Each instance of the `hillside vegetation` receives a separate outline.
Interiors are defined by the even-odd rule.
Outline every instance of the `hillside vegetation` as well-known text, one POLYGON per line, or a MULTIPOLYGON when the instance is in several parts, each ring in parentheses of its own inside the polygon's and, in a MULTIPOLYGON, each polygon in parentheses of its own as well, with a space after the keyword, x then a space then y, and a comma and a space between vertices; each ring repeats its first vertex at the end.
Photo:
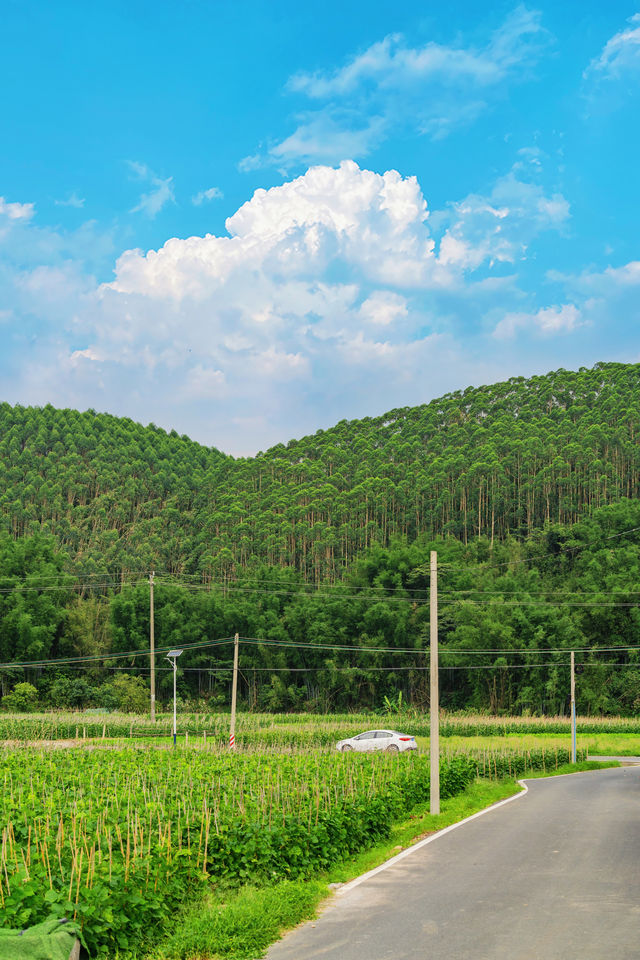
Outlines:
MULTIPOLYGON (((240 697, 244 706, 260 710, 428 707, 429 554, 437 548, 439 564, 442 705, 452 708, 561 714, 569 708, 569 651, 574 650, 580 671, 576 706, 581 713, 640 713, 640 497, 640 367, 609 364, 452 394, 430 404, 334 428, 238 461, 172 433, 93 413, 0 407, 0 663, 15 665, 0 672, 4 709, 86 706, 145 710, 147 660, 128 656, 149 646, 149 571, 155 567, 155 635, 158 648, 195 646, 180 658, 180 696, 198 709, 228 704, 231 647, 203 645, 238 632, 244 640, 241 649, 240 697), (17 666, 61 657, 95 657, 81 665, 17 666)), ((172 696, 171 668, 158 657, 158 690, 161 700, 172 696)))
POLYGON ((524 538, 546 523, 570 524, 608 504, 638 496, 640 483, 640 366, 610 363, 573 372, 563 370, 530 379, 516 378, 487 387, 458 391, 422 406, 393 410, 381 417, 347 422, 245 459, 235 459, 158 428, 93 412, 0 406, 0 522, 13 538, 50 533, 76 569, 102 571, 118 576, 153 567, 171 574, 196 575, 203 583, 237 575, 257 562, 293 568, 309 581, 335 581, 369 546, 387 546, 395 540, 452 536, 465 543, 482 535, 492 542, 510 537, 524 538))

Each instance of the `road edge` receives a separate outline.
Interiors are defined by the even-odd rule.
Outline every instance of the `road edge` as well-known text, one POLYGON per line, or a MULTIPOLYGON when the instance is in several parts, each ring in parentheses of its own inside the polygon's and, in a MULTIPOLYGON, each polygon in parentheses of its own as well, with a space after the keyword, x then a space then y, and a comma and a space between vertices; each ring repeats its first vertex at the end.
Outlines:
POLYGON ((357 877, 334 890, 334 895, 339 898, 365 881, 380 873, 396 863, 455 829, 482 816, 487 813, 524 796, 529 792, 525 781, 519 779, 517 782, 522 789, 518 792, 448 826, 417 842, 378 866, 357 877))

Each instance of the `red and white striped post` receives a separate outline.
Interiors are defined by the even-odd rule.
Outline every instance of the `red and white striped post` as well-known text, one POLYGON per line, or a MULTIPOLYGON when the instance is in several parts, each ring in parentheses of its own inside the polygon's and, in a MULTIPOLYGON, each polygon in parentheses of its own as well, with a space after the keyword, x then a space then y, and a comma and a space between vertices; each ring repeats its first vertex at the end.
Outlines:
POLYGON ((229 745, 229 749, 236 750, 235 739, 236 711, 237 690, 238 660, 239 636, 236 632, 234 639, 234 654, 233 673, 232 688, 231 711, 229 745))

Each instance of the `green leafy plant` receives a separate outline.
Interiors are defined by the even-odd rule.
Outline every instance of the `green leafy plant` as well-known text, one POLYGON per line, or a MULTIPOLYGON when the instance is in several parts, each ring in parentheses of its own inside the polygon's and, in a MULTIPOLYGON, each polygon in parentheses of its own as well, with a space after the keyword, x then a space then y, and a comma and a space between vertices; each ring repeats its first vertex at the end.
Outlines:
POLYGON ((32 711, 36 709, 38 701, 38 691, 33 685, 27 682, 21 682, 16 684, 13 690, 2 698, 1 705, 3 709, 7 711, 24 712, 32 711))

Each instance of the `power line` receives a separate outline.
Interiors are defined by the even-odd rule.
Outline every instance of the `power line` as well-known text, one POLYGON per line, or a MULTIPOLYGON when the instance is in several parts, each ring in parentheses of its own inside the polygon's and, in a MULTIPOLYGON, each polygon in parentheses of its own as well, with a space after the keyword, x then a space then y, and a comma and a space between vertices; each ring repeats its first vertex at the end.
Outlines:
MULTIPOLYGON (((274 640, 268 638, 240 637, 241 642, 248 644, 321 651, 325 650, 354 653, 360 655, 383 653, 394 655, 425 655, 428 649, 427 645, 420 647, 372 647, 349 644, 334 644, 310 641, 274 640)), ((116 652, 93 655, 0 663, 0 669, 4 669, 70 665, 78 663, 96 663, 112 660, 149 656, 149 649, 116 652)), ((567 653, 568 647, 518 648, 452 648, 441 646, 442 655, 495 655, 567 653)), ((622 652, 640 650, 640 645, 575 647, 571 648, 577 653, 622 652)), ((185 651, 198 650, 219 646, 234 641, 231 637, 199 641, 181 645, 185 651)), ((158 649, 157 654, 165 653, 171 648, 167 647, 158 649)))
MULTIPOLYGON (((426 598, 371 596, 359 593, 330 593, 317 590, 312 592, 275 590, 266 591, 259 588, 247 587, 237 584, 231 592, 241 592, 260 595, 265 597, 272 596, 305 597, 338 601, 354 600, 363 603, 402 603, 414 606, 426 607, 430 601, 426 598)), ((539 600, 504 601, 500 599, 501 595, 496 594, 498 599, 486 601, 458 598, 455 591, 440 594, 439 600, 451 604, 456 602, 477 603, 501 603, 505 605, 518 605, 589 606, 634 607, 640 605, 640 599, 637 603, 625 601, 568 601, 551 599, 539 600)), ((184 589, 198 591, 209 591, 209 587, 191 584, 183 584, 184 589)), ((480 593, 483 591, 471 591, 480 593)), ((576 596, 582 595, 576 592, 576 596)))
MULTIPOLYGON (((30 583, 20 586, 4 587, 0 587, 0 594, 24 593, 30 591, 35 590, 42 593, 78 589, 97 589, 101 588, 105 589, 114 585, 108 582, 92 583, 78 583, 77 581, 73 583, 64 583, 42 586, 30 583)), ((126 586, 137 586, 144 583, 148 584, 148 579, 136 581, 132 581, 126 586)), ((0 577, 0 582, 10 578, 0 577)))
MULTIPOLYGON (((422 672, 429 673, 429 665, 399 665, 387 667, 383 666, 360 667, 356 665, 343 665, 329 668, 324 665, 316 667, 261 667, 245 666, 246 673, 299 673, 328 671, 332 673, 353 671, 394 673, 401 672, 422 672)), ((439 671, 466 671, 514 669, 512 670, 555 667, 569 667, 570 661, 566 660, 562 661, 555 660, 537 663, 521 664, 474 664, 461 666, 439 665, 439 671)), ((621 663, 617 661, 610 661, 598 662, 587 661, 583 663, 576 663, 576 667, 592 667, 611 666, 623 668, 640 668, 640 664, 633 662, 621 663)), ((232 666, 222 668, 183 668, 182 673, 194 673, 211 672, 232 674, 232 666)), ((111 670, 131 670, 136 668, 115 668, 111 670)), ((144 668, 140 672, 149 673, 148 668, 144 668)), ((159 668, 170 672, 172 668, 159 668)))
MULTIPOLYGON (((555 653, 566 654, 572 649, 577 653, 589 653, 601 651, 627 651, 640 650, 640 645, 573 647, 548 647, 472 648, 453 648, 440 644, 440 651, 443 655, 450 653, 458 655, 470 654, 475 655, 497 654, 501 655, 538 653, 543 654, 555 653)), ((325 649, 366 653, 381 652, 397 653, 424 654, 429 650, 428 645, 419 648, 359 647, 352 645, 326 644, 322 643, 273 640, 262 638, 241 637, 240 641, 248 643, 274 646, 293 647, 304 649, 325 649)))
MULTIPOLYGON (((488 594, 494 599, 473 599, 465 594, 474 593, 483 594, 482 590, 464 590, 440 594, 439 600, 444 604, 464 603, 472 605, 528 606, 632 608, 640 606, 640 601, 593 600, 595 601, 556 599, 552 596, 544 599, 508 600, 501 594, 494 590, 488 594)), ((405 597, 373 596, 360 593, 330 593, 316 589, 310 592, 303 591, 266 590, 253 587, 246 587, 239 582, 233 587, 233 591, 270 596, 306 597, 336 601, 354 600, 361 603, 374 604, 383 603, 408 604, 414 607, 427 607, 428 599, 405 597)), ((64 589, 91 589, 106 588, 112 585, 107 583, 76 584, 48 586, 30 585, 0 588, 0 594, 24 593, 34 590, 42 593, 58 591, 64 589)), ((185 584, 174 584, 188 590, 209 592, 211 588, 205 585, 185 584)), ((129 582, 126 586, 148 586, 148 579, 129 582)), ((638 591, 621 591, 627 595, 638 595, 638 591)), ((562 596, 580 596, 579 591, 572 594, 562 594, 562 596)), ((167 584, 165 580, 156 580, 156 585, 167 584)))
MULTIPOLYGON (((83 663, 93 663, 119 659, 133 658, 141 656, 149 657, 149 648, 142 650, 101 654, 77 657, 71 657, 34 661, 21 661, 0 663, 0 669, 39 667, 56 665, 60 666, 68 664, 83 663)), ((221 645, 232 641, 232 637, 211 641, 205 641, 182 645, 182 649, 187 650, 221 645)), ((157 649, 156 654, 168 653, 171 647, 157 649)))
MULTIPOLYGON (((100 577, 103 582, 92 586, 106 586, 113 582, 122 584, 123 576, 97 571, 62 571, 58 574, 44 575, 30 574, 18 580, 38 580, 43 581, 73 577, 76 582, 80 579, 84 580, 89 577, 100 577)), ((563 559, 568 555, 560 553, 554 556, 547 555, 513 559, 497 563, 490 561, 477 561, 462 565, 456 562, 440 561, 441 568, 472 570, 480 566, 489 566, 493 569, 513 565, 538 561, 550 561, 563 559)), ((265 578, 244 578, 231 578, 225 581, 225 586, 249 583, 277 584, 282 583, 290 584, 285 580, 265 578)), ((146 582, 147 571, 128 571, 124 578, 126 585, 135 585, 146 582), (139 578, 129 581, 129 577, 139 578)), ((201 579, 202 574, 171 574, 166 572, 161 576, 170 577, 178 582, 201 579)), ((397 587, 387 587, 380 585, 369 585, 371 589, 390 591, 397 589, 411 590, 415 593, 428 593, 428 588, 397 587)), ((601 543, 640 531, 640 525, 601 538, 601 543)), ((598 545, 591 542, 568 547, 567 550, 575 553, 598 545)), ((309 582, 304 582, 299 586, 311 588, 314 593, 319 589, 309 582)), ((201 583, 202 588, 208 589, 209 585, 201 583)), ((89 583, 77 584, 88 588, 89 583)), ((343 585, 337 582, 334 587, 338 588, 343 585)), ((425 569, 424 576, 429 576, 425 569)))
MULTIPOLYGON (((266 674, 283 673, 342 673, 355 672, 370 673, 429 672, 429 665, 419 665, 371 666, 363 667, 353 664, 341 665, 306 667, 267 667, 245 666, 244 670, 249 674, 256 673, 266 674)), ((507 663, 455 665, 439 664, 439 671, 477 671, 522 670, 561 667, 568 668, 570 661, 565 660, 551 660, 542 662, 521 664, 507 663)), ((232 675, 232 666, 209 666, 180 668, 180 674, 212 674, 216 677, 221 674, 232 675)), ((594 668, 607 667, 640 669, 640 663, 634 662, 606 661, 586 661, 577 663, 575 667, 594 668)), ((137 675, 150 675, 150 668, 134 667, 108 667, 104 669, 117 673, 129 673, 136 670, 137 675)), ((172 668, 156 667, 156 672, 172 673, 172 668)), ((64 668, 68 670, 83 670, 81 666, 71 665, 64 668)))
MULTIPOLYGON (((312 596, 322 599, 355 600, 368 603, 390 602, 395 603, 408 603, 414 606, 426 605, 428 598, 415 596, 429 592, 425 588, 399 587, 384 587, 380 585, 368 585, 369 590, 391 592, 399 589, 411 592, 413 596, 405 597, 364 595, 360 592, 348 594, 341 591, 347 586, 337 582, 328 589, 327 583, 319 587, 306 583, 300 584, 297 590, 286 590, 263 589, 247 586, 248 583, 278 584, 284 581, 255 578, 227 580, 222 587, 248 593, 282 596, 312 596)), ((22 593, 32 590, 43 592, 64 589, 106 589, 116 586, 136 587, 148 583, 147 579, 127 579, 133 574, 132 570, 124 581, 104 573, 86 572, 83 577, 99 577, 100 581, 69 583, 73 574, 64 572, 54 575, 29 575, 21 580, 23 586, 14 585, 0 588, 0 594, 22 593), (60 580, 64 582, 45 586, 37 585, 50 580, 60 580)), ((497 600, 465 600, 473 604, 498 604, 512 606, 536 605, 543 606, 564 606, 635 607, 639 604, 621 601, 570 601, 557 599, 509 601, 502 598, 497 600)), ((482 566, 492 569, 537 561, 562 560, 567 553, 554 556, 520 558, 497 563, 486 561, 463 566, 453 563, 442 562, 440 568, 472 570, 482 566)), ((196 579, 196 575, 168 575, 172 580, 162 579, 159 583, 180 585, 184 588, 194 590, 211 590, 211 585, 184 582, 196 579)), ((454 603, 457 594, 482 592, 473 590, 443 592, 440 599, 445 603, 454 603)), ((639 531, 640 525, 602 538, 602 543, 639 531)), ((574 557, 577 552, 595 546, 589 543, 567 548, 574 557)))
POLYGON ((536 600, 506 601, 501 599, 485 600, 475 600, 467 599, 460 601, 453 599, 443 599, 441 602, 451 604, 456 602, 479 606, 493 605, 504 606, 534 606, 567 607, 600 607, 623 608, 635 608, 640 606, 640 601, 629 602, 621 601, 569 601, 543 600, 536 600))

